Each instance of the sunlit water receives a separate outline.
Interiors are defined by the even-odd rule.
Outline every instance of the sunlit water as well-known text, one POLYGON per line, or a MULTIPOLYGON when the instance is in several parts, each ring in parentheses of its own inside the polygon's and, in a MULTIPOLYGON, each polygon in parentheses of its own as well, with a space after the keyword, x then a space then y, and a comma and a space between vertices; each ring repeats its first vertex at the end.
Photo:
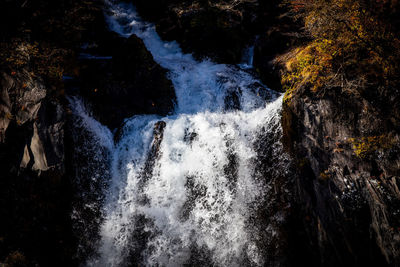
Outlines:
POLYGON ((173 114, 167 117, 152 115, 135 116, 126 120, 122 135, 117 144, 113 144, 112 136, 109 130, 89 117, 79 101, 74 100, 75 112, 98 140, 98 144, 109 152, 109 172, 111 177, 106 190, 102 224, 96 254, 87 261, 87 266, 182 266, 186 264, 201 266, 262 266, 269 257, 259 243, 259 232, 263 227, 254 225, 258 210, 267 191, 265 178, 259 171, 257 144, 261 136, 269 136, 277 138, 271 149, 276 161, 281 153, 279 142, 281 97, 261 84, 249 71, 251 60, 240 66, 217 64, 209 60, 197 61, 189 54, 183 54, 177 42, 163 42, 157 34, 153 25, 142 21, 132 6, 125 4, 111 4, 106 16, 111 29, 126 37, 134 34, 141 38, 157 63, 168 70, 176 92, 177 102, 173 114))

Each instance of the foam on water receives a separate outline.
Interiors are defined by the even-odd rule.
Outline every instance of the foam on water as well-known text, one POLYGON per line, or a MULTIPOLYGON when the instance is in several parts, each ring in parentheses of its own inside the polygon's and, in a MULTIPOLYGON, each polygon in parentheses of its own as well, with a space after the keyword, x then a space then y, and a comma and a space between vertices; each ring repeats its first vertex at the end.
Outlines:
MULTIPOLYGON (((125 266, 128 261, 132 264, 151 266, 182 266, 186 264, 212 265, 216 266, 263 265, 266 256, 256 241, 251 219, 258 207, 259 200, 265 192, 265 181, 257 175, 254 162, 258 160, 255 148, 259 136, 267 134, 280 135, 280 113, 282 98, 264 86, 247 71, 239 67, 213 63, 209 60, 197 61, 189 54, 183 54, 176 42, 163 42, 157 34, 153 25, 142 21, 131 5, 110 3, 107 18, 111 29, 127 37, 134 34, 141 38, 157 63, 167 69, 176 91, 177 99, 174 115, 163 118, 153 115, 136 116, 127 120, 120 140, 116 146, 112 145, 112 136, 104 131, 102 141, 111 151, 111 177, 104 207, 104 222, 101 229, 97 254, 86 263, 90 266, 125 266), (158 121, 164 121, 166 126, 158 137, 163 140, 158 144, 153 129, 158 121)), ((99 133, 97 124, 87 119, 89 126, 99 133)))
POLYGON ((114 148, 113 135, 110 130, 99 122, 89 115, 88 111, 81 99, 76 97, 72 97, 68 99, 71 107, 73 107, 73 112, 76 117, 79 118, 76 122, 79 126, 84 128, 92 133, 92 137, 94 137, 95 141, 105 149, 111 152, 114 148))
POLYGON ((134 34, 143 40, 144 44, 151 53, 157 63, 170 71, 169 75, 174 85, 178 101, 178 105, 176 111, 177 114, 188 113, 195 113, 205 111, 222 111, 224 106, 224 98, 228 90, 233 90, 243 91, 241 111, 249 111, 254 108, 264 105, 266 103, 256 95, 261 93, 258 91, 266 89, 262 86, 248 90, 257 80, 244 70, 237 67, 223 64, 216 64, 208 60, 199 62, 195 60, 191 54, 183 54, 177 42, 165 42, 161 40, 155 29, 155 25, 142 21, 131 4, 121 4, 112 4, 107 17, 111 29, 122 35, 127 37, 134 34))

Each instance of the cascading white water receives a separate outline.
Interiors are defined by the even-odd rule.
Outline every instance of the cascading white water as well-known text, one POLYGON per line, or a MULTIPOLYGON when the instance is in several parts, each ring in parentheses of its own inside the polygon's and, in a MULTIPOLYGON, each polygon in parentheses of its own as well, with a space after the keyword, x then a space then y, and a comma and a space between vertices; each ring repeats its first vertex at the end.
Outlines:
MULTIPOLYGON (((111 156, 111 180, 105 197, 104 214, 97 254, 87 262, 87 266, 124 266, 129 265, 164 266, 203 265, 222 266, 262 266, 268 256, 260 245, 259 236, 254 223, 257 212, 268 190, 265 178, 257 168, 258 155, 257 146, 260 136, 270 135, 275 137, 280 135, 280 113, 282 98, 264 86, 243 68, 205 61, 198 62, 189 54, 183 54, 176 42, 163 42, 157 34, 153 25, 142 21, 131 5, 109 3, 108 20, 111 29, 126 37, 134 34, 141 38, 157 63, 169 70, 169 76, 175 88, 177 104, 173 115, 162 118, 155 115, 143 115, 127 119, 119 142, 114 146, 108 144, 113 137, 96 130, 103 137, 111 156)), ((271 147, 273 154, 282 153, 277 145, 271 147)))

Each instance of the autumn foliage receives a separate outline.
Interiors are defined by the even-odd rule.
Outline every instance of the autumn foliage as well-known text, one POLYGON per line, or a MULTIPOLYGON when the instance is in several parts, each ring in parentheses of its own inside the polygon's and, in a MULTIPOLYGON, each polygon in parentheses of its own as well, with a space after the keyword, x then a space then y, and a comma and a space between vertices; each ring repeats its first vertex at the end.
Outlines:
POLYGON ((399 79, 400 46, 399 33, 399 5, 397 1, 373 0, 293 0, 288 2, 294 17, 304 24, 304 32, 309 36, 310 42, 292 51, 289 57, 285 60, 287 72, 283 76, 283 84, 290 93, 299 86, 308 85, 315 92, 320 92, 333 87, 338 87, 353 92, 357 92, 372 85, 389 87, 398 85, 399 79))
POLYGON ((96 23, 102 23, 95 20, 98 13, 102 14, 100 2, 95 0, 76 1, 72 0, 65 0, 54 2, 37 0, 27 1, 18 0, 14 1, 0 1, 0 70, 9 73, 16 73, 24 69, 30 72, 33 77, 40 77, 53 86, 59 87, 64 73, 79 50, 81 44, 90 38, 90 33, 96 25, 96 23))

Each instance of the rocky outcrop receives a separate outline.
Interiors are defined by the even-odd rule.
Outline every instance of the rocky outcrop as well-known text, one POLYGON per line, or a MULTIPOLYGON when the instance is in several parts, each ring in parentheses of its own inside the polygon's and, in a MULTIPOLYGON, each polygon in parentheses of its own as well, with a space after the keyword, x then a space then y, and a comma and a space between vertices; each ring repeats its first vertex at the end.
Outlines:
POLYGON ((277 58, 305 42, 308 37, 304 33, 302 22, 294 18, 287 6, 272 1, 264 4, 264 8, 268 11, 268 19, 265 19, 262 23, 269 26, 261 29, 255 42, 254 49, 254 56, 253 65, 263 83, 277 91, 284 91, 281 82, 281 76, 284 70, 283 66, 278 62, 277 58))
POLYGON ((102 123, 108 126, 112 129, 119 127, 125 118, 128 118, 136 114, 155 114, 166 115, 173 111, 175 99, 175 92, 171 82, 167 77, 167 71, 157 64, 150 53, 139 38, 133 35, 127 39, 117 36, 112 33, 108 33, 115 48, 109 52, 110 59, 83 59, 78 79, 79 83, 80 92, 91 104, 91 108, 95 117, 102 123))
POLYGON ((270 25, 266 22, 271 14, 270 4, 265 4, 264 1, 251 0, 231 1, 165 1, 155 0, 149 1, 136 0, 132 1, 137 8, 139 12, 146 20, 153 21, 156 25, 157 31, 164 40, 177 40, 185 53, 193 53, 198 58, 210 58, 216 62, 227 63, 240 63, 244 48, 251 43, 255 35, 270 25))
POLYGON ((54 5, 38 1, 33 4, 29 1, 25 3, 15 1, 0 5, 19 15, 15 27, 24 30, 19 44, 33 49, 24 49, 23 62, 18 62, 20 50, 12 48, 10 36, 20 34, 6 30, 0 34, 0 140, 0 265, 13 266, 76 266, 93 253, 93 247, 100 222, 100 209, 102 190, 107 180, 107 172, 102 172, 107 163, 106 152, 98 148, 102 145, 92 141, 92 135, 77 125, 77 118, 71 111, 67 97, 77 96, 86 100, 98 120, 111 128, 118 128, 124 119, 135 114, 153 113, 165 115, 172 111, 175 97, 171 82, 166 78, 167 74, 154 60, 141 41, 135 37, 126 39, 108 31, 101 8, 92 1, 65 1, 61 4, 54 5), (100 174, 105 179, 93 184, 89 178, 89 174, 100 174), (81 52, 91 55, 101 55, 104 59, 93 59, 82 54, 78 57, 81 52), (68 58, 59 55, 57 51, 65 51, 68 58), (87 216, 81 221, 76 221, 75 216, 87 216), (89 228, 85 221, 91 221, 89 228))
POLYGON ((59 103, 53 99, 50 99, 47 94, 46 88, 40 80, 34 80, 28 72, 25 70, 21 72, 9 74, 3 72, 1 79, 1 96, 0 111, 2 115, 0 121, 0 142, 3 147, 1 157, 6 158, 11 170, 13 165, 38 171, 46 171, 53 168, 63 171, 64 152, 63 143, 64 111, 59 103), (11 154, 16 158, 8 158, 11 154))
POLYGON ((65 251, 71 249, 70 219, 68 214, 70 209, 69 202, 69 183, 65 174, 65 146, 64 142, 65 112, 60 103, 54 98, 50 96, 45 86, 41 80, 32 76, 27 70, 9 73, 2 72, 0 78, 1 85, 0 116, 1 133, 0 144, 0 215, 2 219, 0 223, 0 260, 15 261, 19 264, 25 264, 39 262, 44 265, 56 262, 56 259, 64 261, 66 266, 71 263, 71 254, 65 251))
POLYGON ((303 42, 305 38, 301 34, 298 25, 294 24, 290 17, 284 16, 278 20, 277 25, 271 27, 265 32, 259 36, 255 43, 253 65, 263 83, 267 85, 268 87, 278 91, 284 91, 281 82, 281 77, 283 70, 283 66, 276 61, 276 57, 287 52, 294 47, 303 42))
POLYGON ((296 190, 300 213, 300 223, 308 239, 307 243, 313 247, 312 258, 319 259, 315 265, 320 266, 398 266, 400 262, 400 193, 399 189, 400 175, 400 138, 398 130, 398 99, 379 96, 372 97, 352 92, 343 92, 338 89, 316 95, 304 87, 285 102, 282 121, 284 132, 284 141, 286 149, 291 152, 296 161, 297 169, 297 179, 296 190))
POLYGON ((277 55, 283 54, 304 41, 306 37, 302 33, 302 23, 291 16, 287 6, 283 5, 280 1, 262 1, 252 0, 230 1, 166 1, 154 0, 148 1, 132 0, 139 12, 146 20, 153 21, 160 36, 166 40, 177 40, 185 53, 193 53, 198 59, 209 58, 217 62, 235 64, 241 62, 244 49, 250 45, 254 45, 254 66, 262 81, 269 87, 279 91, 283 90, 280 80, 281 66, 274 61, 277 55))
POLYGON ((67 142, 68 115, 63 92, 63 84, 60 80, 61 73, 73 67, 73 59, 64 56, 73 57, 83 42, 91 38, 90 33, 98 32, 98 28, 105 28, 102 10, 94 1, 61 1, 56 4, 40 1, 1 1, 0 6, 1 14, 0 55, 1 59, 0 68, 0 243, 0 265, 13 266, 77 266, 75 255, 77 244, 72 228, 71 216, 72 204, 72 176, 70 147, 74 144, 67 142))

